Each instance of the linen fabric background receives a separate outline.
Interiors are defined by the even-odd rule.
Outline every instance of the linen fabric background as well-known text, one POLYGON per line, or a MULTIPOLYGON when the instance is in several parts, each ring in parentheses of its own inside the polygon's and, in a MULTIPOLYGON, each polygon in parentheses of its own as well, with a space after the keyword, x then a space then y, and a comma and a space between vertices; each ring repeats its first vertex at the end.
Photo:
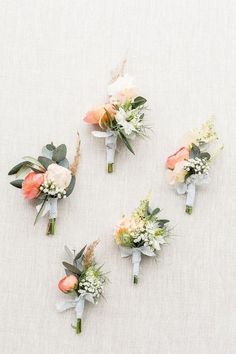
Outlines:
POLYGON ((1 187, 1 354, 63 354, 67 353, 132 354, 235 354, 236 336, 236 290, 235 187, 236 45, 236 1, 204 0, 132 0, 128 1, 36 0, 6 1, 0 0, 0 54, 1 187), (6 173, 26 155, 38 156, 43 145, 51 141, 56 144, 65 143, 68 148, 68 155, 71 160, 75 150, 77 129, 81 136, 81 159, 76 187, 70 198, 60 203, 56 237, 45 237, 47 218, 41 219, 34 228, 35 210, 31 203, 23 200, 20 191, 9 185, 11 179, 6 173), (154 129, 146 141, 137 139, 134 143, 135 157, 122 145, 117 155, 113 174, 107 174, 105 168, 105 152, 103 140, 91 137, 92 128, 82 122, 82 118, 89 109, 104 102, 111 72, 126 56, 128 60, 126 72, 135 77, 140 94, 148 99, 147 120, 154 129), (192 127, 198 127, 211 115, 215 115, 217 131, 226 147, 215 162, 211 172, 212 181, 209 185, 199 188, 192 217, 184 214, 184 199, 167 186, 164 165, 166 157, 177 150, 181 136, 192 127), (151 259, 143 259, 139 286, 132 285, 130 259, 121 259, 119 251, 113 240, 113 230, 122 215, 131 212, 148 192, 151 192, 151 204, 162 208, 162 216, 171 220, 174 236, 163 250, 157 264, 151 259), (57 290, 57 281, 65 275, 61 262, 67 259, 63 249, 64 245, 78 249, 97 238, 101 240, 97 253, 97 261, 104 264, 111 281, 106 288, 105 299, 95 306, 86 303, 82 335, 76 336, 71 326, 75 319, 74 310, 58 314, 54 304, 68 297, 57 290))

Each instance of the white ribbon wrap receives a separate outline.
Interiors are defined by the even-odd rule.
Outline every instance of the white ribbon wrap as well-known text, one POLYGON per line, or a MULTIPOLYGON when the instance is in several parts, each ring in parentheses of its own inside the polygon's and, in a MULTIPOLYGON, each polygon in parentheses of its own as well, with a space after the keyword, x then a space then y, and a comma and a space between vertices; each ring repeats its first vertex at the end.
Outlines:
MULTIPOLYGON (((49 198, 47 202, 45 203, 43 211, 41 215, 42 217, 49 213, 49 219, 52 219, 57 218, 57 204, 58 198, 49 198)), ((36 206, 36 210, 38 214, 43 202, 36 206)))
POLYGON ((155 256, 155 253, 152 251, 147 247, 143 246, 138 248, 134 248, 122 247, 120 246, 121 257, 127 257, 131 256, 133 267, 133 276, 137 276, 139 275, 139 271, 141 259, 142 254, 143 254, 150 257, 155 256))
POLYGON ((50 198, 48 199, 49 207, 49 219, 56 219, 57 217, 57 204, 58 198, 50 198))
POLYGON ((105 139, 105 143, 107 156, 107 164, 113 164, 117 145, 117 134, 114 132, 110 130, 105 131, 107 132, 98 131, 94 131, 92 132, 93 136, 97 137, 98 138, 103 138, 105 139))
POLYGON ((58 312, 62 312, 72 308, 75 308, 76 316, 77 319, 82 319, 83 313, 84 312, 85 300, 90 301, 88 302, 94 303, 94 300, 91 294, 87 293, 86 293, 78 296, 71 300, 68 300, 64 302, 56 304, 56 308, 58 312))
POLYGON ((187 178, 186 182, 179 184, 176 188, 177 193, 180 194, 187 194, 186 201, 186 206, 194 207, 193 206, 195 198, 196 190, 196 185, 199 185, 209 183, 209 176, 207 175, 193 175, 188 178, 187 178))

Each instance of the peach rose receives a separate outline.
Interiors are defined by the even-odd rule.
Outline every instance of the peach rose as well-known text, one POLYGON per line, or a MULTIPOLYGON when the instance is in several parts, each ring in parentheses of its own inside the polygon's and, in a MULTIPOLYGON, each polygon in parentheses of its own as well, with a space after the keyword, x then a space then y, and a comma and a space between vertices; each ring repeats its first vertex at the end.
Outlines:
POLYGON ((59 281, 58 286, 58 287, 62 292, 67 293, 73 292, 77 287, 78 285, 78 279, 73 275, 68 275, 70 276, 66 276, 59 281))
POLYGON ((168 176, 167 174, 168 183, 171 185, 180 184, 178 183, 183 183, 185 179, 187 172, 184 168, 185 166, 185 161, 183 160, 181 161, 176 163, 174 170, 168 170, 168 176))
POLYGON ((115 112, 115 109, 113 105, 111 104, 105 104, 105 105, 97 107, 87 113, 84 119, 84 121, 90 124, 100 124, 104 121, 108 119, 106 111, 108 111, 111 116, 114 116, 115 112))
POLYGON ((168 157, 166 163, 166 167, 169 169, 173 170, 175 167, 176 163, 180 162, 181 161, 189 159, 189 149, 185 147, 181 147, 176 153, 168 157))
POLYGON ((39 194, 40 192, 39 188, 40 186, 44 181, 44 175, 43 173, 39 173, 31 172, 27 174, 22 184, 22 192, 25 199, 32 199, 36 198, 39 194))

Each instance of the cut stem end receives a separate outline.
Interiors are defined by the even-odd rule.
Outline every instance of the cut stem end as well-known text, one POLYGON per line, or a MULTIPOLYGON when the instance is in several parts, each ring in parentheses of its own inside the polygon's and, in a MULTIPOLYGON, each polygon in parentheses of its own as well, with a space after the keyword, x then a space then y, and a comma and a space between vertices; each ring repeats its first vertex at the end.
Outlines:
POLYGON ((135 275, 133 278, 133 282, 134 284, 138 284, 138 276, 135 275))
POLYGON ((55 233, 56 222, 56 218, 52 218, 54 219, 49 219, 47 230, 46 234, 49 235, 54 235, 55 233))
POLYGON ((190 215, 192 214, 192 208, 193 210, 192 206, 186 206, 185 212, 190 215))
POLYGON ((112 173, 113 171, 113 163, 108 163, 107 168, 108 173, 112 173))
POLYGON ((76 330, 76 334, 80 334, 81 332, 81 321, 82 323, 81 319, 77 319, 76 330))

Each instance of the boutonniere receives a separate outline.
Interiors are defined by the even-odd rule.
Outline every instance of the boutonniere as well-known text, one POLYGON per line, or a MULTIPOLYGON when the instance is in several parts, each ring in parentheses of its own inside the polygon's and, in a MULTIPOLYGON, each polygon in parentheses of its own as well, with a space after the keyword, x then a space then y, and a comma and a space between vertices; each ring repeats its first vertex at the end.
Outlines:
POLYGON ((176 190, 178 194, 186 194, 186 213, 191 214, 194 203, 196 190, 196 186, 210 182, 209 181, 209 172, 214 158, 223 147, 223 145, 216 147, 216 143, 218 139, 215 130, 214 124, 212 120, 209 120, 204 123, 200 129, 195 129, 191 131, 184 137, 182 146, 180 148, 176 153, 168 157, 166 162, 166 166, 168 170, 168 178, 169 184, 175 186, 176 190))
POLYGON ((131 140, 138 136, 145 137, 147 127, 144 122, 144 117, 146 106, 146 99, 137 94, 137 90, 133 82, 133 78, 131 76, 124 74, 124 62, 120 70, 113 78, 107 89, 108 98, 106 103, 98 107, 94 108, 86 114, 84 121, 90 124, 94 124, 99 126, 101 130, 91 132, 96 138, 105 138, 105 143, 107 159, 107 169, 108 173, 113 172, 114 159, 117 146, 117 139, 124 143, 130 152, 134 154, 134 151, 131 145, 131 140))
POLYGON ((149 199, 143 199, 140 203, 137 209, 136 208, 130 217, 124 216, 121 220, 115 231, 115 240, 121 251, 121 257, 127 257, 131 256, 133 267, 133 280, 134 284, 138 284, 139 269, 142 255, 152 257, 154 257, 158 255, 161 249, 162 245, 167 244, 166 240, 170 234, 170 230, 168 226, 169 220, 159 218, 160 209, 156 207, 153 211, 149 205, 149 199))
POLYGON ((56 305, 58 311, 62 312, 73 307, 76 314, 76 326, 73 326, 77 334, 81 333, 82 318, 86 301, 89 301, 90 303, 97 304, 100 299, 103 295, 104 289, 104 285, 107 280, 105 273, 102 272, 102 267, 97 264, 94 257, 94 250, 99 241, 95 241, 87 247, 86 246, 77 254, 65 246, 65 249, 72 263, 63 262, 65 269, 66 276, 58 282, 58 287, 63 293, 71 295, 71 299, 56 305))
POLYGON ((67 151, 66 145, 62 144, 57 147, 52 143, 48 144, 42 148, 42 154, 36 159, 29 156, 24 157, 22 162, 13 167, 8 174, 11 175, 16 175, 16 180, 10 182, 13 186, 21 189, 24 198, 28 200, 36 199, 39 203, 36 207, 37 213, 35 220, 35 224, 39 218, 47 214, 49 219, 47 230, 47 235, 54 235, 57 215, 57 204, 58 200, 67 198, 72 192, 74 188, 76 179, 76 174, 79 162, 80 152, 80 140, 78 135, 78 143, 74 160, 70 166, 69 162, 66 157, 67 151))

